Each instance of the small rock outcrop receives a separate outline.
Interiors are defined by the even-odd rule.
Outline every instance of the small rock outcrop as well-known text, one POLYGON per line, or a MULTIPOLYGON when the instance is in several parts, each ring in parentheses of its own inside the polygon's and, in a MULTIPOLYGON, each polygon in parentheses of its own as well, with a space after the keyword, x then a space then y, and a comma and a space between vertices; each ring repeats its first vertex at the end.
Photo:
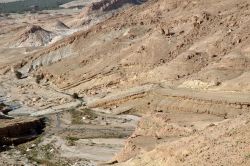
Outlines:
POLYGON ((36 136, 42 132, 45 126, 44 119, 42 118, 15 118, 15 119, 8 120, 10 119, 2 119, 0 122, 0 146, 6 145, 10 145, 14 144, 15 145, 23 143, 32 139, 36 138, 36 136))
POLYGON ((70 29, 67 25, 62 22, 58 20, 58 22, 57 20, 54 26, 55 29, 60 30, 65 30, 70 29))
POLYGON ((137 1, 135 0, 110 0, 102 0, 100 1, 94 2, 85 7, 84 9, 79 16, 79 17, 83 18, 92 14, 98 11, 101 12, 106 12, 118 9, 124 6, 125 5, 133 4, 137 4, 137 1))
POLYGON ((49 31, 45 30, 39 26, 35 25, 30 25, 19 35, 18 36, 14 41, 14 43, 13 47, 35 47, 44 46, 48 44, 55 36, 55 34, 49 31))

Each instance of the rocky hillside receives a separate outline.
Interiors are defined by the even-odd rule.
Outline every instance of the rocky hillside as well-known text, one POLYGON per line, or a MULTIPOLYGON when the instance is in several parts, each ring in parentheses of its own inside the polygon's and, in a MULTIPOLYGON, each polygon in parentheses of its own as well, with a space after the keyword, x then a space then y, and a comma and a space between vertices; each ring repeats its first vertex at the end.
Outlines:
POLYGON ((95 26, 89 30, 77 33, 65 39, 60 41, 49 47, 32 55, 33 60, 28 62, 25 68, 36 69, 43 65, 42 70, 50 75, 54 75, 52 81, 60 87, 65 89, 74 88, 81 92, 94 89, 97 91, 103 89, 100 87, 113 88, 125 87, 149 83, 167 82, 176 86, 199 89, 231 90, 240 91, 248 91, 250 86, 248 79, 250 63, 248 53, 249 34, 248 29, 249 23, 248 19, 249 7, 247 2, 243 0, 238 1, 232 0, 226 3, 222 1, 215 0, 211 1, 161 1, 151 0, 144 4, 129 8, 106 21, 95 26), (51 56, 58 60, 62 57, 70 57, 66 60, 63 60, 58 63, 53 63, 56 61, 46 62, 50 66, 44 66, 43 60, 51 56), (61 71, 56 70, 60 66, 61 71))
POLYGON ((56 35, 51 32, 43 29, 39 26, 35 25, 29 25, 31 26, 27 26, 27 28, 16 37, 11 43, 15 47, 35 47, 44 46, 48 44, 52 39, 56 35), (14 43, 16 44, 13 44, 14 43))
MULTIPOLYGON (((126 162, 122 164, 116 164, 124 166, 128 165, 132 166, 147 165, 151 166, 164 165, 173 165, 177 166, 194 165, 237 165, 246 166, 250 164, 249 155, 249 120, 249 114, 235 118, 237 119, 229 120, 225 121, 219 124, 210 124, 207 128, 200 132, 197 132, 191 136, 183 138, 177 141, 168 140, 158 146, 154 149, 149 152, 139 155, 133 159, 126 162)), ((133 146, 129 147, 130 151, 121 155, 126 156, 128 153, 133 154, 133 146)), ((135 140, 137 138, 131 138, 135 140)))
MULTIPOLYGON (((19 96, 25 96, 22 100, 25 105, 29 99, 26 91, 30 91, 32 95, 44 94, 45 89, 52 89, 50 93, 57 97, 59 92, 65 94, 73 94, 84 101, 84 107, 109 116, 126 115, 136 115, 142 117, 135 131, 127 140, 124 148, 112 158, 109 164, 126 165, 218 165, 249 165, 249 139, 250 83, 250 30, 250 2, 243 0, 161 0, 136 1, 116 0, 112 1, 102 0, 91 4, 75 17, 66 18, 65 26, 59 23, 60 27, 73 29, 77 27, 79 31, 49 45, 25 54, 22 59, 14 59, 8 64, 0 63, 6 77, 10 82, 14 74, 10 72, 10 66, 26 77, 18 81, 22 82, 23 86, 15 90, 24 92, 19 96), (30 87, 30 80, 34 81, 30 87)), ((4 85, 14 92, 9 84, 3 82, 4 85)), ((48 101, 46 98, 40 102, 48 101)))

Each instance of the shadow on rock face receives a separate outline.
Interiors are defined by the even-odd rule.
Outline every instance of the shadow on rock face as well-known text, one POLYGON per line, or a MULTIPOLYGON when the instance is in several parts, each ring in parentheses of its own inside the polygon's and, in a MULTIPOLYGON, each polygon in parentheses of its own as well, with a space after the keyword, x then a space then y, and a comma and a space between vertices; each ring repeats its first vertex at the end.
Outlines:
POLYGON ((4 120, 0 122, 0 151, 6 149, 5 146, 22 144, 23 143, 30 141, 34 139, 43 132, 46 125, 45 120, 45 118, 26 118, 24 119, 18 118, 10 120, 4 120))

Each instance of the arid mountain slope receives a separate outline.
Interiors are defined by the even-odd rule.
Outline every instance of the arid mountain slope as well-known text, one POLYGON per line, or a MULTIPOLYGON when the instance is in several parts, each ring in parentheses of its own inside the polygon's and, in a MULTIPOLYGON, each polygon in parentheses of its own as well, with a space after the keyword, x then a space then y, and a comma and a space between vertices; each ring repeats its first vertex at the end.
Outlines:
POLYGON ((249 53, 248 48, 249 9, 248 2, 243 0, 238 1, 232 0, 227 2, 218 0, 208 1, 196 0, 198 1, 155 1, 153 0, 141 5, 132 7, 114 16, 108 20, 95 26, 86 32, 80 32, 47 48, 32 55, 33 60, 28 62, 22 71, 30 71, 38 68, 43 64, 42 71, 54 76, 52 81, 63 89, 76 88, 81 91, 95 88, 95 92, 100 87, 110 87, 115 88, 138 85, 146 83, 157 83, 166 81, 177 85, 203 89, 203 85, 207 88, 228 90, 245 91, 249 91, 249 84, 247 80, 247 75, 249 75, 249 53), (67 60, 57 61, 61 57, 68 57, 67 60), (202 84, 197 84, 195 80, 199 80, 202 84), (60 71, 56 69, 60 66, 60 71))
MULTIPOLYGON (((178 166, 193 165, 242 165, 246 166, 250 164, 249 155, 249 115, 243 115, 231 120, 226 120, 218 124, 211 123, 207 128, 200 132, 196 132, 194 135, 180 139, 177 141, 166 141, 158 146, 153 150, 137 157, 122 164, 116 164, 119 165, 128 165, 132 166, 147 165, 151 166, 166 165, 174 165, 178 166)), ((134 140, 137 138, 133 138, 134 140)), ((140 130, 141 128, 137 129, 140 130)))
MULTIPOLYGON (((7 93, 21 92, 18 99, 26 105, 36 106, 41 109, 31 115, 43 115, 47 112, 54 113, 51 109, 45 111, 35 102, 30 100, 36 96, 41 96, 40 105, 45 104, 52 93, 57 97, 58 93, 70 96, 74 94, 84 102, 83 107, 109 116, 126 115, 140 116, 142 117, 135 131, 128 139, 124 148, 115 156, 111 162, 123 165, 164 165, 168 164, 183 165, 249 165, 248 142, 249 138, 248 127, 250 104, 250 30, 250 2, 244 0, 150 0, 146 2, 123 6, 114 12, 110 8, 117 3, 126 1, 102 1, 94 4, 102 7, 86 8, 77 17, 67 18, 64 24, 71 28, 82 27, 83 29, 75 33, 45 47, 25 53, 22 59, 13 59, 11 64, 0 63, 5 72, 3 78, 7 80, 2 83, 4 89, 8 89, 7 93), (10 68, 17 70, 22 74, 24 79, 16 79, 16 84, 11 84, 13 75, 10 68), (21 82, 22 86, 14 87, 21 82)), ((60 105, 61 98, 53 102, 54 106, 60 105)))
POLYGON ((94 0, 96 1, 91 1, 91 3, 85 5, 85 6, 82 11, 77 18, 76 18, 70 23, 72 27, 76 27, 89 26, 93 24, 96 24, 105 20, 111 17, 112 17, 112 15, 126 8, 127 7, 143 3, 135 0, 100 0, 98 1, 94 0))

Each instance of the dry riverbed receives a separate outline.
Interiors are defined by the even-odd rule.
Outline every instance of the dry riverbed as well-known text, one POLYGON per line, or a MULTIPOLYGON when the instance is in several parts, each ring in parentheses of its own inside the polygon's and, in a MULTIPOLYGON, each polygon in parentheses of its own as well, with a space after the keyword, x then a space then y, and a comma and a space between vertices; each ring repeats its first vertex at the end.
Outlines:
POLYGON ((109 110, 99 109, 89 109, 84 98, 75 99, 69 94, 60 92, 54 89, 45 89, 42 84, 36 84, 33 78, 22 80, 15 79, 11 81, 5 77, 1 83, 2 95, 5 96, 5 102, 9 104, 20 103, 19 107, 13 109, 8 114, 12 119, 1 119, 1 127, 7 130, 5 126, 9 126, 10 130, 16 127, 20 130, 19 134, 15 132, 9 131, 9 133, 16 133, 16 135, 10 135, 14 139, 23 141, 17 141, 12 146, 12 142, 4 142, 0 156, 7 159, 1 161, 0 164, 4 164, 4 162, 21 164, 34 165, 46 164, 55 165, 95 165, 98 163, 103 163, 111 160, 122 148, 126 139, 132 134, 140 118, 134 115, 116 115, 109 113, 109 110), (32 126, 32 122, 40 119, 42 118, 45 125, 44 131, 35 135, 26 135, 29 139, 23 140, 22 128, 32 131, 37 128, 37 124, 32 126))

